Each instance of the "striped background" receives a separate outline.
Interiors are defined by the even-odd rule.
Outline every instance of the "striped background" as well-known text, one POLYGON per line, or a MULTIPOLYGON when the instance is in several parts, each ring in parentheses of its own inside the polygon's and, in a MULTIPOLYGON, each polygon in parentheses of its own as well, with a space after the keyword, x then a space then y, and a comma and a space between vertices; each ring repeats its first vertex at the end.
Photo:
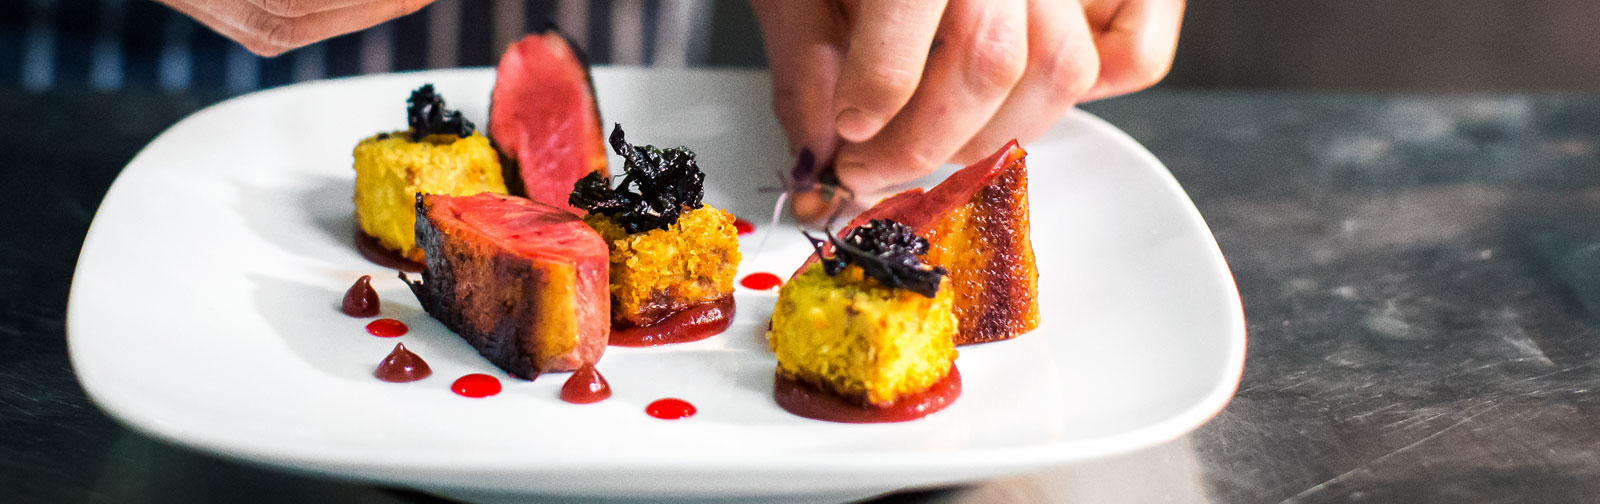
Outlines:
MULTIPOLYGON (((400 70, 493 65, 504 47, 515 39, 552 21, 589 54, 591 62, 672 67, 705 65, 717 1, 708 0, 440 0, 415 14, 364 31, 305 47, 276 58, 260 58, 185 16, 149 0, 0 0, 0 87, 18 86, 33 92, 60 86, 84 86, 108 92, 128 87, 153 87, 176 93, 199 88, 234 94, 303 80, 400 70)), ((759 51, 759 38, 748 40, 759 51)))

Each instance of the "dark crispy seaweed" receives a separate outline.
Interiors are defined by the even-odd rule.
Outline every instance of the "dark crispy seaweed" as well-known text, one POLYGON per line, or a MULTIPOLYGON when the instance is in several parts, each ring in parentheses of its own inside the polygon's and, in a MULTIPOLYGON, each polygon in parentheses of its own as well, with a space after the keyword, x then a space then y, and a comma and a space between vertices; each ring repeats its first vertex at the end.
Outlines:
POLYGON ((610 217, 628 233, 637 233, 654 229, 665 229, 677 220, 684 208, 697 209, 702 206, 704 173, 697 166, 694 153, 685 147, 662 149, 652 146, 635 146, 626 142, 619 123, 610 136, 610 143, 616 153, 625 159, 623 179, 614 188, 609 185, 608 177, 599 172, 593 172, 578 181, 569 197, 569 204, 592 213, 610 217))
POLYGON ((429 135, 447 134, 465 137, 472 135, 476 127, 459 112, 446 109, 443 97, 435 92, 433 85, 429 83, 415 90, 407 101, 408 124, 411 128, 410 141, 416 142, 429 135))
POLYGON ((920 257, 929 251, 929 242, 916 235, 910 227, 895 221, 874 219, 851 230, 841 239, 826 231, 826 240, 816 238, 807 233, 803 233, 813 246, 825 272, 830 275, 836 275, 851 263, 862 268, 865 274, 890 287, 907 289, 930 298, 936 296, 942 277, 948 273, 944 267, 926 264, 920 257), (833 257, 824 256, 823 243, 833 244, 833 257))

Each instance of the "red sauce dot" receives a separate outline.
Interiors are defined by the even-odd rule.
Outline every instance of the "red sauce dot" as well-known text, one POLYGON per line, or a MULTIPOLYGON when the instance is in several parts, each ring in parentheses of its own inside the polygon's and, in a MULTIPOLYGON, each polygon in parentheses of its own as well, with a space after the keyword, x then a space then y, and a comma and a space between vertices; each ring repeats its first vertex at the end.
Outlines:
POLYGON ((341 311, 349 316, 365 318, 378 315, 380 302, 377 294, 370 283, 371 275, 363 275, 348 289, 341 303, 341 311))
POLYGON ((396 347, 380 364, 376 369, 374 374, 379 379, 386 382, 405 383, 423 379, 431 375, 431 369, 422 358, 404 347, 403 343, 397 343, 396 347))
POLYGON ((365 327, 368 333, 379 337, 397 337, 408 333, 408 327, 402 322, 398 320, 389 318, 385 318, 372 321, 365 327))
POLYGON ((659 419, 670 420, 680 419, 690 417, 696 413, 696 408, 691 404, 684 400, 673 398, 667 398, 654 401, 646 407, 646 412, 651 416, 659 419))
POLYGON ((741 218, 736 218, 734 225, 735 225, 738 235, 741 236, 749 234, 754 232, 755 226, 751 223, 741 218))
POLYGON ((487 374, 475 373, 463 376, 454 381, 451 386, 451 390, 459 395, 474 398, 481 398, 498 394, 502 388, 498 379, 487 374))
POLYGON ((608 384, 593 365, 586 363, 571 375, 563 385, 559 397, 564 401, 576 404, 590 404, 609 398, 612 394, 608 384))
POLYGON ((755 290, 770 290, 778 288, 782 285, 782 279, 776 275, 764 272, 757 272, 746 276, 740 281, 741 285, 747 288, 755 290))

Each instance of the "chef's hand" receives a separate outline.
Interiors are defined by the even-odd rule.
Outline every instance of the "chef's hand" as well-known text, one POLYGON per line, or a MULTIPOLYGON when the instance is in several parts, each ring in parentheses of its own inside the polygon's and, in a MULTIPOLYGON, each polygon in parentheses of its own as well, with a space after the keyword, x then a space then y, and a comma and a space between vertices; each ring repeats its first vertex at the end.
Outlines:
POLYGON ((240 43, 250 51, 263 56, 273 56, 325 39, 365 29, 383 22, 409 14, 429 4, 433 0, 158 0, 204 24, 219 33, 240 43))
POLYGON ((838 178, 856 193, 870 198, 885 187, 922 176, 946 162, 971 163, 991 153, 1013 138, 1028 141, 1043 133, 1078 102, 1126 94, 1154 85, 1168 72, 1175 50, 1185 0, 752 0, 765 42, 774 86, 774 109, 787 134, 792 152, 808 147, 821 159, 835 159, 838 178))

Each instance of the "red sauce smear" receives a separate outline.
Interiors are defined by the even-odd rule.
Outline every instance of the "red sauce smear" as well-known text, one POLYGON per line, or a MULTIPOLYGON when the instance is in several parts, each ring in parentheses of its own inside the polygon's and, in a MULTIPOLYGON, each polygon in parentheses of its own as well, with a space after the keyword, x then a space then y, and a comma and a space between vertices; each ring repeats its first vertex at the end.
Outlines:
POLYGON ((482 398, 498 394, 502 388, 498 379, 490 375, 478 373, 463 376, 454 381, 451 386, 451 390, 459 395, 472 398, 482 398))
POLYGON ((347 290, 341 304, 341 312, 353 317, 369 317, 376 316, 379 312, 379 297, 370 284, 371 275, 363 275, 347 290))
POLYGON ((793 414, 808 418, 843 423, 880 423, 901 422, 919 419, 944 408, 955 401, 961 391, 961 381, 959 372, 953 364, 948 375, 923 392, 903 398, 886 407, 862 406, 808 383, 788 378, 781 373, 776 378, 774 388, 775 399, 779 406, 793 414))
POLYGON ((731 323, 735 310, 734 299, 730 296, 721 300, 692 306, 670 316, 654 325, 639 327, 613 327, 609 339, 609 344, 614 346, 635 347, 642 347, 698 341, 723 332, 731 323))
POLYGON ((402 322, 398 320, 389 318, 385 318, 372 321, 365 327, 368 333, 379 337, 397 337, 408 333, 408 327, 402 322))
POLYGON ((755 290, 772 290, 782 286, 782 279, 775 274, 763 272, 757 272, 746 276, 740 281, 741 285, 747 288, 755 290))
POLYGON ((358 252, 366 259, 381 266, 407 272, 422 272, 425 264, 407 259, 397 252, 387 249, 375 238, 361 231, 358 226, 355 232, 355 242, 358 252))
POLYGON ((653 402, 646 407, 646 413, 655 418, 666 420, 673 420, 685 418, 692 416, 697 412, 696 408, 688 402, 677 398, 665 398, 653 402))
POLYGON ((736 218, 734 225, 737 231, 737 235, 741 236, 749 234, 754 232, 755 227, 752 223, 741 218, 736 218))
POLYGON ((586 363, 572 374, 563 384, 559 397, 564 401, 576 404, 588 404, 598 402, 610 397, 612 393, 608 383, 597 370, 592 363, 586 363))
POLYGON ((402 383, 415 381, 423 379, 431 375, 431 369, 424 360, 404 347, 403 343, 398 343, 393 351, 379 364, 374 373, 377 378, 387 382, 402 383))

